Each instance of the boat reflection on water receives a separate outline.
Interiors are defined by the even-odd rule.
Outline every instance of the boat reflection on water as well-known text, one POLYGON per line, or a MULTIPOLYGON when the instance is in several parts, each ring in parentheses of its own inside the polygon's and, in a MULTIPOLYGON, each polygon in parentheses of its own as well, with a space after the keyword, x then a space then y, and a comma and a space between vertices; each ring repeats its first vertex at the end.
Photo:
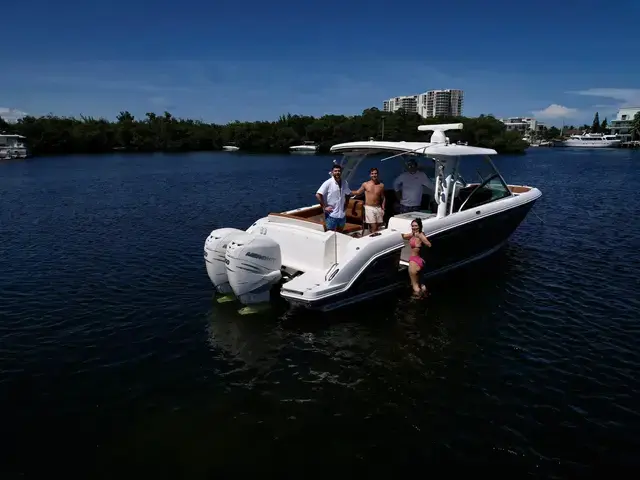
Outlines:
POLYGON ((404 293, 381 296, 369 302, 347 307, 328 315, 303 309, 287 309, 287 305, 254 315, 240 315, 234 303, 218 304, 215 300, 208 316, 208 342, 214 352, 226 361, 242 362, 232 366, 239 371, 255 369, 270 376, 265 382, 317 381, 326 377, 327 381, 341 383, 340 377, 362 378, 364 368, 368 366, 389 371, 398 368, 424 368, 422 375, 433 373, 437 365, 452 357, 470 355, 475 349, 478 338, 498 335, 495 311, 514 290, 508 287, 509 278, 526 273, 526 253, 516 246, 511 246, 488 261, 482 262, 468 271, 464 269, 430 285, 431 295, 427 300, 412 300, 409 287, 404 293))
POLYGON ((218 303, 215 296, 212 302, 212 308, 207 315, 208 320, 207 325, 208 342, 211 348, 227 359, 239 360, 251 367, 256 367, 265 363, 272 364, 276 359, 278 351, 271 346, 280 344, 280 330, 278 320, 278 310, 276 305, 270 309, 251 315, 243 315, 238 312, 236 302, 218 303))

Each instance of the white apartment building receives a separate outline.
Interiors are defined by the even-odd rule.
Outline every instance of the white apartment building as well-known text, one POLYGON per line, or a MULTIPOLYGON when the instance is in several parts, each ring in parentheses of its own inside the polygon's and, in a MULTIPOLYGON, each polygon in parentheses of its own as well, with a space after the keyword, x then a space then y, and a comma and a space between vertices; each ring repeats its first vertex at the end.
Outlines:
POLYGON ((463 90, 433 90, 417 95, 393 97, 383 102, 383 111, 390 112, 394 112, 402 108, 407 112, 418 113, 424 118, 443 116, 462 116, 463 99, 464 95, 463 90))
POLYGON ((528 117, 511 117, 500 119, 503 124, 504 123, 507 131, 517 131, 523 134, 540 131, 544 125, 543 123, 537 121, 536 119, 528 117))
POLYGON ((432 90, 419 95, 418 104, 418 113, 424 118, 448 116, 453 116, 455 117, 462 116, 464 93, 462 90, 450 89, 444 90, 432 90))
POLYGON ((395 112, 402 108, 409 113, 418 113, 418 95, 411 95, 409 96, 400 96, 391 98, 383 102, 383 111, 388 112, 395 112))
POLYGON ((615 120, 608 121, 608 127, 613 135, 617 134, 621 137, 623 142, 633 141, 632 123, 635 115, 640 111, 640 107, 627 107, 625 108, 621 108, 618 112, 615 120))

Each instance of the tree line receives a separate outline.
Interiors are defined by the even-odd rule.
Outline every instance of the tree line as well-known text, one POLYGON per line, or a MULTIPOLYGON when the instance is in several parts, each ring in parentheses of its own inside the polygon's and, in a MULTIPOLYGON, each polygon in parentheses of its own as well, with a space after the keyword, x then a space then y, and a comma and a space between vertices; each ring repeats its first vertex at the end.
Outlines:
POLYGON ((418 132, 417 127, 422 124, 464 123, 464 130, 447 132, 452 142, 461 141, 471 145, 496 149, 500 153, 521 153, 528 147, 519 133, 506 131, 504 124, 491 115, 482 115, 476 118, 462 117, 431 118, 425 119, 416 113, 408 113, 402 110, 392 113, 370 108, 355 116, 331 115, 316 117, 286 114, 275 121, 236 122, 220 125, 196 120, 175 118, 169 111, 159 115, 147 113, 144 118, 136 118, 127 111, 120 112, 115 122, 88 117, 73 118, 50 115, 41 117, 27 116, 11 124, 0 119, 0 132, 21 134, 26 137, 28 146, 34 154, 103 153, 115 150, 146 152, 198 151, 219 150, 225 145, 234 144, 246 152, 287 152, 289 147, 305 141, 316 142, 321 152, 327 152, 333 144, 374 138, 390 141, 426 141, 431 136, 430 132, 418 132))

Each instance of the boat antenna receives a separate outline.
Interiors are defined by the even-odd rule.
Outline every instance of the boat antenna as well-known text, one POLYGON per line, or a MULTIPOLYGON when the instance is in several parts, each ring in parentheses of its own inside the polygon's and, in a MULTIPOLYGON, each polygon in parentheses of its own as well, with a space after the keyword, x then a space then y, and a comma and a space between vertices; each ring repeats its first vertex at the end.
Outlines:
POLYGON ((415 149, 399 153, 383 159, 380 161, 384 161, 410 153, 415 153, 421 150, 423 154, 426 154, 428 149, 433 146, 444 144, 449 145, 449 138, 445 136, 444 132, 448 130, 463 130, 463 123, 457 123, 455 124, 445 124, 423 125, 418 126, 418 131, 432 131, 431 140, 427 146, 423 146, 415 149))
POLYGON ((409 153, 413 153, 417 152, 421 150, 425 151, 432 145, 430 145, 425 147, 425 146, 420 147, 413 150, 405 151, 382 159, 381 161, 384 161, 408 154, 409 153))

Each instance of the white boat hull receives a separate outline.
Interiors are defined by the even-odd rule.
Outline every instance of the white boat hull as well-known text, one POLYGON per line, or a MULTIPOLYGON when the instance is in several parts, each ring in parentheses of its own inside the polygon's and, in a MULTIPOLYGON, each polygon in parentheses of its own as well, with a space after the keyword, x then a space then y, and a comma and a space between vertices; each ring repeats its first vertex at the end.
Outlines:
MULTIPOLYGON (((329 311, 383 294, 409 283, 406 271, 410 255, 410 247, 400 234, 409 232, 411 221, 417 217, 422 218, 424 231, 434 246, 424 250, 423 278, 433 278, 481 259, 500 249, 523 220, 541 194, 538 189, 520 186, 524 192, 497 201, 440 218, 430 213, 415 212, 392 216, 389 226, 376 234, 359 237, 324 231, 322 224, 311 220, 309 214, 320 206, 311 206, 261 218, 246 230, 244 236, 271 239, 270 252, 278 245, 281 259, 282 282, 273 263, 274 254, 261 252, 257 248, 248 252, 246 261, 255 265, 261 261, 270 262, 266 267, 244 265, 241 258, 225 256, 220 246, 205 245, 205 259, 209 275, 217 290, 223 292, 219 285, 230 285, 220 275, 220 269, 210 263, 226 257, 227 269, 248 268, 255 277, 256 292, 259 287, 264 301, 265 286, 269 286, 292 306, 324 311, 329 311)), ((240 232, 222 229, 211 233, 209 239, 216 237, 222 242, 240 236, 240 232)), ((243 292, 233 290, 237 294, 253 291, 249 284, 254 280, 245 280, 243 284, 243 292)))
POLYGON ((0 159, 23 159, 28 157, 30 152, 25 148, 4 148, 0 147, 0 159))
POLYGON ((621 146, 622 142, 621 140, 602 140, 598 141, 590 140, 573 140, 569 139, 558 143, 557 145, 562 147, 583 148, 616 148, 621 146))
POLYGON ((304 154, 313 154, 317 153, 318 146, 306 146, 302 145, 304 146, 294 146, 289 149, 291 153, 304 154))
MULTIPOLYGON (((434 277, 485 257, 498 250, 521 223, 542 193, 534 187, 507 185, 488 156, 496 154, 496 150, 449 143, 444 131, 463 128, 463 124, 421 125, 419 131, 433 131, 430 142, 387 142, 371 140, 334 145, 330 151, 344 153, 346 159, 341 166, 343 178, 348 179, 352 177, 358 164, 370 153, 390 153, 383 161, 405 155, 423 155, 434 160, 436 191, 422 197, 422 210, 394 215, 388 218, 388 226, 372 234, 365 230, 363 201, 351 198, 345 208, 346 222, 341 233, 325 230, 325 212, 320 204, 279 213, 272 213, 256 221, 244 232, 227 229, 214 230, 205 242, 204 253, 208 272, 217 292, 229 287, 244 306, 266 301, 275 292, 292 306, 327 311, 377 296, 410 282, 406 270, 413 252, 403 234, 410 232, 413 219, 421 219, 424 232, 433 246, 424 249, 422 275, 426 278, 434 277), (458 165, 461 157, 484 155, 494 173, 477 184, 459 182, 458 165)), ((394 203, 397 194, 392 188, 384 192, 387 205, 394 203)))

